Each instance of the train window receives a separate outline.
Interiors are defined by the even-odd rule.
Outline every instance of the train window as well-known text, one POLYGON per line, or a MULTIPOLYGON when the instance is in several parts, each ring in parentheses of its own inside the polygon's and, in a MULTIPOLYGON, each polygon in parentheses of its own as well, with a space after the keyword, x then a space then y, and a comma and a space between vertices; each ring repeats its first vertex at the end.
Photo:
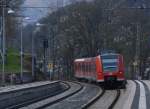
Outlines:
POLYGON ((118 55, 102 55, 101 58, 104 59, 114 59, 118 58, 118 55))
POLYGON ((91 63, 91 72, 93 72, 93 63, 91 63))
POLYGON ((78 70, 80 73, 80 63, 78 63, 78 70))
POLYGON ((84 63, 84 73, 86 73, 86 63, 84 63))
POLYGON ((90 72, 90 63, 88 63, 88 72, 90 72))
POLYGON ((81 63, 81 72, 83 72, 83 63, 81 63))
POLYGON ((103 67, 103 71, 117 71, 118 67, 117 65, 118 61, 118 55, 104 55, 102 56, 101 56, 103 67))
POLYGON ((86 63, 84 63, 84 74, 86 74, 86 63))
POLYGON ((79 63, 79 68, 78 69, 80 73, 81 71, 81 63, 79 63))
POLYGON ((93 62, 93 72, 95 72, 95 66, 93 62))
POLYGON ((87 63, 87 72, 89 72, 89 63, 87 63))
POLYGON ((83 62, 81 65, 81 69, 82 73, 84 70, 83 66, 84 66, 83 62))
POLYGON ((80 63, 80 72, 82 72, 82 63, 80 63))
POLYGON ((91 63, 89 63, 89 72, 91 72, 91 63))
POLYGON ((78 63, 76 63, 76 71, 79 71, 78 63))
POLYGON ((88 72, 88 63, 86 63, 86 72, 88 72))
POLYGON ((89 76, 90 68, 90 63, 87 63, 87 66, 88 70, 87 71, 89 76))
POLYGON ((77 71, 78 71, 77 63, 76 62, 74 67, 76 72, 77 71))
POLYGON ((87 63, 85 63, 85 72, 87 72, 87 63))
POLYGON ((86 63, 84 63, 84 72, 86 72, 86 63))
POLYGON ((95 64, 93 62, 92 64, 92 72, 95 72, 96 70, 95 64))
POLYGON ((83 72, 85 72, 85 63, 83 63, 83 72))
POLYGON ((79 62, 77 65, 77 71, 79 71, 79 62))
POLYGON ((82 63, 81 68, 82 68, 82 72, 84 72, 84 63, 82 63))
POLYGON ((93 71, 91 69, 91 63, 89 63, 89 72, 93 71))
POLYGON ((76 63, 74 63, 74 70, 76 70, 76 63))
POLYGON ((93 67, 94 72, 96 72, 96 66, 94 62, 93 67))

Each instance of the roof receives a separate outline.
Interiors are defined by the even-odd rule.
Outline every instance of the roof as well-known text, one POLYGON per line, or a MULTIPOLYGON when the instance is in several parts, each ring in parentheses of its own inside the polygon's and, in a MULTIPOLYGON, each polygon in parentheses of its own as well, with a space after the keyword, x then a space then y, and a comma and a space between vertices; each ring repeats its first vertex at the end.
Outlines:
POLYGON ((116 53, 106 53, 104 54, 99 55, 101 56, 112 55, 120 55, 116 53))
POLYGON ((87 61, 91 61, 95 59, 95 57, 89 57, 91 58, 86 58, 76 59, 73 61, 78 62, 82 62, 87 61))

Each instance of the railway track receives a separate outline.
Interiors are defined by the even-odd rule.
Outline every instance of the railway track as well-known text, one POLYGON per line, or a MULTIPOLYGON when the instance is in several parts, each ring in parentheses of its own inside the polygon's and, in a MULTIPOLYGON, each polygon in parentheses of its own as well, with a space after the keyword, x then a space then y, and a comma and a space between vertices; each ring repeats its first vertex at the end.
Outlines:
POLYGON ((102 92, 100 92, 96 95, 98 96, 96 96, 86 104, 81 107, 81 109, 86 109, 93 104, 104 95, 105 91, 103 88, 102 92))
POLYGON ((77 82, 69 81, 71 82, 63 82, 65 83, 69 85, 69 86, 68 90, 64 91, 66 92, 60 93, 59 94, 52 97, 49 97, 45 99, 43 99, 34 103, 20 107, 18 108, 23 109, 42 109, 57 103, 73 95, 77 93, 83 89, 83 85, 77 82))
MULTIPOLYGON (((43 97, 43 98, 30 101, 24 102, 20 104, 14 105, 10 107, 6 108, 9 109, 29 109, 57 109, 65 109, 63 108, 70 109, 94 109, 90 107, 93 106, 104 98, 105 96, 108 96, 108 97, 105 97, 108 99, 109 96, 109 94, 116 95, 112 97, 111 102, 110 101, 108 105, 107 103, 107 108, 105 109, 113 109, 113 108, 118 100, 120 95, 120 90, 105 90, 100 88, 99 86, 88 84, 76 82, 69 81, 71 82, 61 82, 66 85, 67 85, 67 89, 64 91, 60 93, 56 94, 52 96, 43 97), (68 94, 64 94, 65 93, 66 93, 68 94), (68 90, 68 93, 67 92, 68 90)), ((93 108, 96 109, 100 109, 98 108, 93 108)))
MULTIPOLYGON (((101 108, 102 109, 113 109, 118 100, 120 96, 120 89, 112 90, 106 90, 102 89, 98 86, 95 86, 100 90, 93 96, 91 96, 90 100, 87 96, 87 92, 89 96, 91 94, 88 92, 91 92, 92 94, 93 88, 83 90, 76 94, 71 96, 66 99, 66 98, 60 102, 60 101, 56 103, 53 105, 46 106, 41 108, 37 108, 40 109, 57 109, 55 108, 60 109, 64 109, 65 106, 65 109, 100 109, 100 107, 99 106, 99 102, 97 101, 102 101, 103 99, 103 97, 106 101, 107 102, 103 102, 101 106, 107 105, 105 106, 107 107, 101 108), (95 104, 96 103, 98 104, 97 108, 93 107, 95 104), (110 98, 108 104, 107 101, 110 96, 112 97, 110 98), (86 101, 85 99, 84 97, 86 97, 86 101), (81 98, 78 98, 79 97, 81 98)), ((96 85, 92 85, 90 86, 94 86, 96 85)))
POLYGON ((35 103, 44 99, 49 98, 47 97, 52 97, 58 94, 60 94, 70 89, 72 87, 66 82, 60 82, 67 87, 67 88, 61 91, 56 92, 52 95, 43 96, 39 98, 34 99, 24 102, 23 102, 19 104, 13 105, 6 108, 7 109, 16 109, 26 106, 30 104, 35 103))
POLYGON ((120 92, 121 93, 119 89, 115 90, 117 91, 117 93, 113 102, 112 102, 108 108, 109 109, 113 109, 118 100, 120 96, 120 92))
POLYGON ((82 107, 81 109, 101 109, 99 108, 106 109, 113 109, 118 100, 120 96, 120 90, 119 89, 113 90, 104 90, 104 88, 101 94, 100 94, 91 101, 82 107), (108 99, 109 97, 110 101, 108 99), (101 104, 102 107, 100 107, 101 104), (103 104, 106 103, 108 104, 103 104), (113 96, 114 95, 116 96, 113 96))
POLYGON ((69 81, 75 83, 81 86, 80 87, 78 90, 77 90, 65 96, 64 96, 61 98, 49 103, 44 105, 34 109, 42 109, 52 105, 66 99, 72 96, 81 91, 84 87, 83 85, 78 82, 69 81))
POLYGON ((93 100, 93 96, 97 96, 99 92, 102 93, 102 91, 100 87, 99 86, 83 83, 81 83, 83 86, 82 90, 81 90, 77 93, 70 96, 60 101, 55 103, 56 104, 50 105, 48 107, 48 105, 44 107, 40 108, 41 109, 81 109, 81 107, 91 100, 92 98, 93 100))

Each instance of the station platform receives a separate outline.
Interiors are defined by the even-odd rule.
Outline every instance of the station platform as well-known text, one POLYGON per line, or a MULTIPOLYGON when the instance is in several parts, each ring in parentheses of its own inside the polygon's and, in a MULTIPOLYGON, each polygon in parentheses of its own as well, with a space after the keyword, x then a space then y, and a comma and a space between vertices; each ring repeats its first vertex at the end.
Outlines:
POLYGON ((39 82, 29 83, 27 84, 17 85, 2 87, 0 87, 0 109, 8 108, 12 109, 16 108, 16 104, 18 106, 22 105, 21 106, 27 105, 25 104, 30 104, 32 102, 36 102, 38 100, 43 99, 47 97, 49 97, 62 92, 62 91, 66 89, 66 87, 62 82, 58 81, 41 81, 39 82))

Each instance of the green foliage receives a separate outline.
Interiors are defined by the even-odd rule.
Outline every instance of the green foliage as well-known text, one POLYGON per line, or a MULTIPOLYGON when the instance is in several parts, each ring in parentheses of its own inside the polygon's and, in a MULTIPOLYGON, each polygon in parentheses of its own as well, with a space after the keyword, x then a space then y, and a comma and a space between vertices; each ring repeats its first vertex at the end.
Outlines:
POLYGON ((148 13, 144 10, 140 9, 135 10, 133 9, 128 9, 127 3, 123 3, 121 6, 125 8, 121 9, 111 9, 116 6, 116 0, 112 3, 108 0, 102 0, 100 1, 96 0, 93 2, 82 2, 73 4, 60 9, 47 16, 41 20, 42 23, 47 24, 47 28, 43 27, 42 32, 47 34, 47 36, 50 40, 50 48, 53 49, 51 53, 55 53, 54 57, 58 59, 63 58, 64 63, 63 64, 67 66, 71 72, 73 60, 76 58, 96 56, 101 50, 106 49, 112 49, 124 55, 126 68, 128 68, 133 63, 136 51, 136 45, 137 35, 140 35, 141 39, 140 40, 140 56, 142 62, 150 53, 148 49, 148 43, 149 29, 150 25, 148 13), (139 24, 140 29, 138 34, 137 24, 139 24))
MULTIPOLYGON (((7 54, 6 61, 7 59, 5 66, 5 72, 11 73, 9 72, 18 73, 20 72, 20 58, 19 53, 15 50, 11 48, 9 50, 8 48, 7 54)), ((0 71, 2 71, 2 63, 0 66, 0 71)))
MULTIPOLYGON (((5 65, 5 72, 7 73, 11 73, 11 72, 15 73, 19 73, 21 69, 21 62, 20 58, 19 51, 15 50, 17 49, 9 48, 7 51, 7 53, 5 65)), ((29 54, 24 54, 23 59, 23 70, 30 71, 31 71, 31 61, 32 63, 31 59, 31 55, 29 54)), ((0 65, 0 71, 2 71, 2 62, 0 65)))

